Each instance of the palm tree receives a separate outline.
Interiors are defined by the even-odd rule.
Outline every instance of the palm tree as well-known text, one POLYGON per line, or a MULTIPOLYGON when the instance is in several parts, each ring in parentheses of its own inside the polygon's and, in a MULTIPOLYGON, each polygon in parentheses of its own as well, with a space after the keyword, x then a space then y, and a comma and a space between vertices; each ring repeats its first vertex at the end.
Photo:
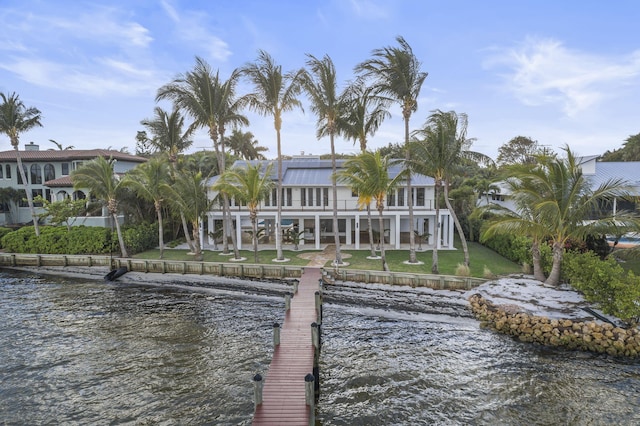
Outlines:
POLYGON ((113 158, 108 160, 103 157, 96 157, 95 159, 85 163, 79 168, 73 171, 71 175, 75 190, 82 189, 88 189, 91 195, 105 203, 115 225, 116 229, 122 257, 128 257, 117 215, 118 211, 118 200, 123 188, 122 182, 114 172, 114 162, 113 158))
POLYGON ((73 150, 74 148, 74 146, 70 145, 65 147, 60 143, 52 139, 49 139, 49 141, 53 143, 59 150, 73 150))
POLYGON ((187 169, 177 172, 175 181, 170 184, 166 183, 160 187, 170 207, 177 211, 182 211, 187 219, 192 224, 192 235, 195 259, 199 261, 203 259, 200 237, 200 225, 202 220, 211 206, 211 202, 207 196, 207 179, 199 172, 187 169))
POLYGON ((23 165, 19 149, 19 140, 20 134, 29 130, 35 127, 42 127, 41 120, 41 113, 37 108, 25 106, 16 93, 8 95, 4 93, 0 93, 2 100, 2 104, 0 104, 0 132, 7 135, 16 153, 17 168, 23 182, 36 236, 40 236, 38 218, 35 212, 32 194, 23 165))
POLYGON ((439 205, 438 190, 441 185, 444 190, 444 201, 454 221, 464 252, 464 264, 468 267, 470 263, 468 247, 465 236, 456 213, 451 204, 449 197, 449 186, 455 170, 466 160, 489 164, 493 161, 484 154, 468 150, 474 139, 467 138, 468 119, 466 114, 458 114, 454 111, 444 112, 435 109, 429 117, 423 129, 414 132, 415 136, 422 137, 415 145, 411 163, 414 170, 418 170, 424 174, 430 174, 434 177, 436 186, 436 244, 433 251, 434 255, 432 267, 432 272, 437 274, 437 245, 439 229, 439 205))
POLYGON ((282 164, 281 141, 282 113, 298 108, 302 109, 302 105, 298 98, 301 88, 300 84, 303 73, 302 69, 282 75, 282 67, 276 64, 274 60, 267 52, 260 50, 256 62, 245 65, 240 71, 247 76, 254 86, 254 91, 248 95, 249 107, 263 116, 272 116, 274 120, 274 126, 276 133, 277 149, 278 171, 276 198, 277 207, 276 228, 276 252, 277 260, 283 261, 281 224, 282 208, 282 164))
MULTIPOLYGON (((163 99, 171 99, 177 107, 183 110, 193 118, 192 128, 206 128, 212 141, 218 162, 218 173, 223 173, 225 168, 224 132, 229 125, 248 124, 247 118, 238 112, 246 102, 246 98, 236 98, 235 91, 240 75, 239 71, 234 71, 227 81, 222 81, 218 71, 214 74, 208 63, 196 56, 196 64, 193 70, 177 77, 174 81, 160 88, 156 97, 156 101, 163 99)), ((231 223, 229 215, 228 201, 225 196, 223 204, 224 223, 225 225, 224 252, 229 253, 227 236, 231 223)), ((234 243, 234 251, 237 259, 239 255, 235 242, 235 233, 231 232, 234 243)))
POLYGON ((254 255, 254 261, 258 263, 258 237, 257 218, 259 205, 270 193, 274 184, 270 177, 272 167, 274 163, 270 163, 264 171, 260 163, 253 165, 248 163, 245 167, 236 167, 229 169, 223 173, 212 187, 213 191, 218 191, 247 204, 252 227, 252 239, 254 255))
MULTIPOLYGON (((154 149, 167 155, 171 166, 170 172, 172 179, 175 178, 177 158, 179 154, 183 152, 191 146, 194 141, 190 138, 194 130, 192 127, 183 132, 184 118, 180 113, 178 109, 174 108, 170 114, 158 106, 154 110, 154 115, 153 119, 144 119, 140 123, 147 128, 151 135, 150 139, 146 138, 146 132, 138 132, 145 134, 145 138, 154 149)), ((186 220, 183 213, 179 212, 185 238, 192 253, 194 248, 189 232, 186 220)))
POLYGON ((123 180, 122 184, 126 187, 130 188, 141 198, 148 201, 153 202, 157 217, 158 223, 158 231, 160 254, 160 259, 162 259, 164 254, 164 232, 162 212, 165 194, 162 190, 163 185, 170 181, 170 173, 169 168, 166 162, 159 158, 153 158, 147 162, 138 166, 129 172, 123 180))
POLYGON ((618 232, 626 226, 631 228, 638 221, 619 214, 614 217, 599 217, 586 221, 596 212, 600 212, 603 206, 616 197, 630 197, 630 187, 622 179, 610 179, 602 183, 597 188, 592 189, 589 180, 585 178, 575 156, 567 145, 564 149, 567 157, 563 159, 554 156, 538 156, 538 162, 535 166, 512 169, 512 184, 513 194, 520 209, 520 215, 524 217, 524 224, 507 217, 492 224, 484 233, 513 231, 534 237, 534 242, 549 238, 552 245, 553 261, 551 270, 545 282, 550 285, 559 284, 561 267, 565 246, 570 239, 585 239, 587 235, 606 234, 607 230, 614 229, 618 232), (537 226, 532 228, 525 222, 534 222, 537 226), (522 207, 528 209, 523 214, 522 207))
POLYGON ((389 270, 386 260, 384 244, 384 226, 383 213, 386 195, 397 187, 404 178, 404 173, 398 173, 393 179, 390 174, 390 167, 395 161, 386 156, 382 156, 379 150, 375 152, 366 151, 361 153, 357 156, 346 161, 344 165, 344 169, 337 175, 339 181, 346 183, 358 194, 358 203, 360 207, 366 206, 370 205, 371 201, 375 200, 376 208, 378 212, 379 226, 379 241, 381 253, 382 267, 385 272, 389 270))
MULTIPOLYGON (((359 143, 362 154, 367 150, 367 138, 374 135, 383 121, 390 116, 387 107, 390 100, 373 94, 370 88, 366 87, 362 80, 358 80, 347 87, 346 91, 342 95, 346 104, 345 115, 338 120, 338 125, 340 133, 348 139, 352 139, 354 143, 359 143)), ((371 215, 371 208, 370 204, 366 204, 371 257, 376 257, 371 215)))
POLYGON ((342 259, 340 245, 337 211, 337 188, 335 179, 336 171, 336 162, 334 138, 338 131, 337 121, 343 113, 344 105, 337 93, 336 71, 333 63, 329 56, 325 55, 321 60, 311 55, 308 55, 307 65, 310 69, 309 73, 305 71, 303 75, 303 82, 304 88, 311 101, 311 110, 317 115, 317 131, 316 135, 318 139, 328 135, 330 139, 332 167, 333 174, 332 185, 333 207, 333 227, 336 250, 335 265, 342 265, 342 259))
MULTIPOLYGON (((410 45, 399 35, 396 39, 399 45, 398 47, 385 47, 381 49, 375 49, 372 53, 373 57, 356 66, 355 71, 361 73, 362 78, 371 79, 373 92, 394 99, 401 105, 404 123, 405 143, 405 158, 408 162, 410 158, 409 141, 409 124, 412 113, 418 109, 418 98, 422 85, 428 74, 420 71, 421 64, 415 56, 410 45)), ((407 173, 406 178, 407 190, 409 194, 409 228, 410 246, 409 263, 417 263, 415 244, 411 179, 411 173, 407 173)))
POLYGON ((254 136, 251 132, 244 132, 234 128, 231 135, 226 140, 229 150, 236 156, 242 159, 249 160, 264 160, 265 156, 261 153, 268 150, 266 147, 260 146, 254 136))

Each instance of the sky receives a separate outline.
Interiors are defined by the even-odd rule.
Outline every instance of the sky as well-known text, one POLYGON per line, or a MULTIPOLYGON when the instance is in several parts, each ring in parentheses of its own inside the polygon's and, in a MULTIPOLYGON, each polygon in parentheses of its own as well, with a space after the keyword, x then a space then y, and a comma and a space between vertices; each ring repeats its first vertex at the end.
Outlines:
MULTIPOLYGON (((286 72, 304 67, 308 53, 317 57, 328 55, 335 64, 341 90, 354 76, 354 66, 370 58, 372 50, 397 45, 396 36, 403 36, 428 74, 418 98, 418 109, 410 121, 411 131, 422 127, 430 114, 436 109, 468 114, 468 138, 475 138, 471 149, 496 158, 500 147, 516 136, 526 136, 559 153, 565 145, 578 155, 596 155, 622 146, 627 137, 640 133, 640 36, 636 28, 640 17, 640 2, 633 0, 518 0, 462 0, 453 2, 415 0, 0 0, 0 93, 17 93, 26 106, 41 110, 43 126, 21 135, 21 146, 33 141, 43 149, 58 149, 50 140, 78 149, 111 148, 135 153, 137 131, 145 129, 139 121, 152 117, 155 106, 171 110, 169 101, 155 102, 157 89, 194 68, 196 56, 201 57, 226 80, 233 70, 256 60, 259 50, 266 50, 286 72)), ((330 153, 329 138, 316 139, 316 119, 302 94, 303 109, 283 115, 282 152, 288 155, 330 153)), ((392 117, 384 122, 367 146, 372 149, 404 141, 401 109, 395 104, 390 110, 392 117)), ((253 132, 260 145, 268 147, 267 158, 276 157, 276 138, 272 118, 246 111, 251 124, 241 130, 253 132)), ((213 148, 205 131, 197 132, 190 152, 213 148)), ((337 153, 357 153, 359 148, 350 141, 336 139, 337 153)), ((237 89, 240 95, 252 91, 250 83, 242 81, 237 89)), ((0 150, 11 149, 8 138, 0 135, 0 150)))

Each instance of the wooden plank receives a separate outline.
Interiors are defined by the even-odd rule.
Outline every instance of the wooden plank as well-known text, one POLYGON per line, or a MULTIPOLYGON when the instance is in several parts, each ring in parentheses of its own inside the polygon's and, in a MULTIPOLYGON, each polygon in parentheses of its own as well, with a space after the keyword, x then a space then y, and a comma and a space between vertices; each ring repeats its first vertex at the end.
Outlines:
POLYGON ((298 290, 291 301, 291 306, 285 317, 280 334, 280 344, 275 348, 272 361, 267 373, 263 390, 263 402, 256 407, 253 420, 253 425, 308 425, 312 408, 306 404, 304 377, 313 371, 314 351, 311 334, 311 324, 317 321, 317 313, 315 307, 315 292, 319 290, 320 268, 305 268, 300 279, 298 290))

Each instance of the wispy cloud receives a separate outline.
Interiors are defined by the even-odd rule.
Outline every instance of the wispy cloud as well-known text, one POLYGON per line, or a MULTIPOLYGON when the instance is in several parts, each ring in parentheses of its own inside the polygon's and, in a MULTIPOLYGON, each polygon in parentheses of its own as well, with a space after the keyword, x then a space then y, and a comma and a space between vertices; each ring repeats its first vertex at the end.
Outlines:
POLYGON ((485 62, 485 67, 493 69, 504 67, 508 70, 503 74, 507 87, 524 104, 531 105, 558 104, 567 116, 572 116, 583 110, 595 106, 605 99, 614 95, 624 86, 630 84, 640 84, 640 51, 617 57, 591 54, 567 48, 559 41, 548 39, 538 39, 528 38, 518 48, 496 50, 485 62))
POLYGON ((370 19, 375 20, 385 18, 388 16, 387 10, 373 0, 350 0, 350 5, 352 10, 357 17, 364 19, 370 19))
POLYGON ((209 28, 211 27, 210 18, 206 13, 185 10, 180 12, 167 0, 162 0, 161 3, 163 9, 167 15, 176 25, 175 30, 176 36, 183 42, 198 46, 207 52, 211 59, 226 61, 231 54, 228 44, 223 40, 217 36, 209 32, 209 28))

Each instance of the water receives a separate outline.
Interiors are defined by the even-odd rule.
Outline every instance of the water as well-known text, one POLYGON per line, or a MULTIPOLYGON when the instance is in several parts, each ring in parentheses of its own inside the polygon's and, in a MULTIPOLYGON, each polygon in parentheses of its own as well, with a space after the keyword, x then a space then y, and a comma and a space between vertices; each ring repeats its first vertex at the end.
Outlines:
MULTIPOLYGON (((284 303, 281 298, 197 289, 190 290, 39 277, 35 275, 0 273, 0 419, 3 424, 129 424, 134 425, 221 424, 225 425, 250 424, 253 409, 251 377, 257 372, 266 372, 271 358, 272 323, 283 318, 284 303)), ((632 425, 640 423, 640 363, 596 355, 546 350, 517 342, 479 327, 455 296, 389 295, 369 288, 343 291, 327 291, 328 304, 324 308, 321 390, 318 412, 319 425, 348 425, 435 424, 448 425, 632 425)))

